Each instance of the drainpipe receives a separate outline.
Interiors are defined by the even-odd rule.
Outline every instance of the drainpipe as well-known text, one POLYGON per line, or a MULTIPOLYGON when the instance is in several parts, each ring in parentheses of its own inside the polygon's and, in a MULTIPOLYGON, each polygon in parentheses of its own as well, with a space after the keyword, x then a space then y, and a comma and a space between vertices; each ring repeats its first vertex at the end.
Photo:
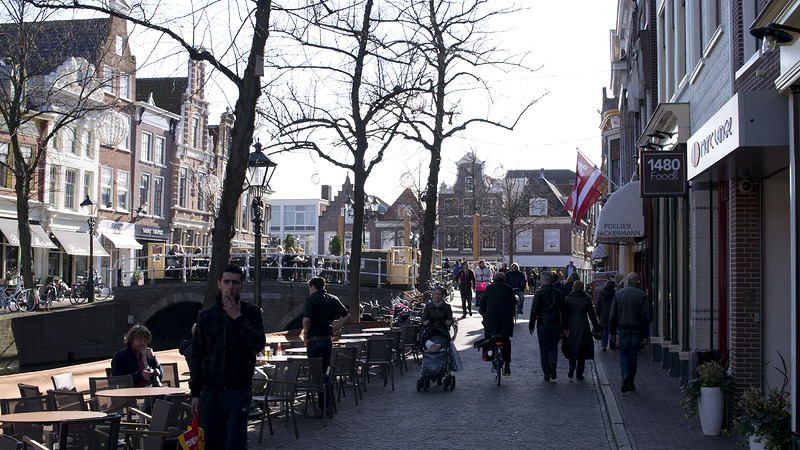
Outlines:
POLYGON ((790 90, 790 106, 789 110, 790 134, 789 148, 790 152, 790 231, 791 267, 790 273, 792 278, 790 284, 791 306, 791 353, 790 382, 792 425, 792 448, 800 448, 800 414, 798 408, 798 401, 800 397, 800 379, 797 374, 800 369, 800 361, 798 361, 798 349, 800 345, 800 310, 798 300, 800 300, 800 253, 800 199, 798 195, 798 187, 800 180, 800 87, 794 86, 790 90))

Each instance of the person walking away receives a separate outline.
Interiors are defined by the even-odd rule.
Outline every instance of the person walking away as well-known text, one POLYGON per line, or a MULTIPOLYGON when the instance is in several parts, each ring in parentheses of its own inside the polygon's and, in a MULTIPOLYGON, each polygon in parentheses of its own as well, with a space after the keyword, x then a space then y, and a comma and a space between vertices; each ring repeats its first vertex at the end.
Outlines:
POLYGON ((545 382, 557 378, 558 341, 561 330, 564 304, 563 294, 551 284, 553 277, 550 271, 541 271, 540 276, 541 287, 534 296, 529 325, 530 334, 532 334, 536 326, 541 358, 541 363, 545 382))
POLYGON ((192 414, 200 414, 200 425, 204 430, 206 449, 247 449, 247 423, 252 395, 251 385, 257 354, 265 349, 265 337, 261 309, 241 299, 239 295, 243 287, 243 270, 239 267, 230 263, 221 272, 217 287, 221 292, 217 294, 214 304, 199 313, 193 341, 189 385, 192 398, 191 404, 192 414))
POLYGON ((637 370, 638 351, 641 345, 647 345, 649 330, 649 310, 647 294, 639 288, 640 278, 637 273, 631 272, 626 277, 626 287, 616 292, 611 308, 609 319, 609 330, 612 340, 616 337, 620 352, 620 364, 622 379, 621 392, 635 391, 634 381, 637 370))
POLYGON ((514 325, 513 318, 516 305, 516 298, 511 287, 506 282, 506 277, 504 273, 498 271, 494 276, 494 282, 487 289, 481 298, 479 311, 483 318, 486 339, 493 338, 503 343, 502 354, 505 363, 504 370, 504 375, 508 376, 512 373, 510 368, 511 356, 511 339, 514 325))
MULTIPOLYGON (((609 342, 609 319, 611 307, 614 298, 615 290, 615 281, 609 280, 604 286, 598 295, 598 298, 596 306, 596 311, 601 331, 601 343, 602 351, 606 351, 609 342)), ((613 349, 617 348, 612 340, 610 348, 613 349)))
POLYGON ((471 268, 470 270, 470 265, 468 261, 464 261, 462 268, 456 276, 456 280, 459 284, 459 289, 462 302, 462 313, 461 318, 464 318, 468 312, 471 317, 472 315, 472 293, 476 286, 476 281, 475 274, 471 268))
POLYGON ((519 270, 519 266, 515 263, 512 263, 509 271, 505 273, 506 282, 512 289, 517 299, 517 313, 522 314, 524 306, 524 295, 527 285, 527 280, 524 273, 519 270))
POLYGON ((594 358, 594 346, 589 323, 590 321, 594 330, 599 330, 599 326, 590 296, 585 293, 583 281, 573 281, 573 291, 565 298, 564 331, 565 339, 562 345, 569 360, 569 368, 568 377, 572 378, 574 373, 579 381, 584 379, 585 360, 594 358))
POLYGON ((573 283, 579 279, 578 273, 574 272, 573 273, 569 275, 564 283, 565 295, 569 295, 573 290, 573 283))
MULTIPOLYGON (((315 277, 308 281, 309 297, 306 299, 302 323, 303 328, 301 336, 307 347, 307 354, 309 358, 322 358, 323 374, 327 373, 331 358, 332 348, 332 336, 345 324, 352 318, 349 312, 339 299, 325 290, 325 280, 320 277, 315 277)), ((309 418, 319 418, 323 417, 324 399, 323 392, 318 394, 319 410, 309 418)), ((327 398, 329 403, 333 392, 329 389, 327 398)), ((327 376, 324 383, 328 384, 327 376)))
POLYGON ((161 386, 161 379, 163 379, 163 371, 152 349, 147 346, 152 338, 152 334, 146 326, 136 324, 125 334, 124 341, 127 347, 114 353, 111 363, 113 376, 132 375, 133 382, 136 387, 161 386))
POLYGON ((479 260, 478 265, 474 272, 475 272, 476 286, 475 291, 476 295, 475 300, 476 306, 480 306, 480 298, 484 293, 488 286, 491 282, 492 278, 492 273, 490 268, 486 265, 485 260, 479 260))

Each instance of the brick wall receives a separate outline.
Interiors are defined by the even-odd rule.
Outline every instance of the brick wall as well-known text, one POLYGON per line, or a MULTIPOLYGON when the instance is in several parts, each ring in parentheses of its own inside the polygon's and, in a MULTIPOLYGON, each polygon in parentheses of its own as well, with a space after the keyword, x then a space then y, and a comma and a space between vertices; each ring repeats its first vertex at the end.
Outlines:
POLYGON ((729 238, 730 277, 729 294, 729 306, 730 365, 731 371, 736 380, 737 391, 742 392, 751 385, 759 383, 761 372, 761 324, 758 316, 761 310, 761 287, 762 279, 759 271, 761 256, 759 209, 759 183, 753 180, 753 190, 748 193, 740 192, 738 188, 739 180, 729 183, 729 217, 730 221, 729 238))

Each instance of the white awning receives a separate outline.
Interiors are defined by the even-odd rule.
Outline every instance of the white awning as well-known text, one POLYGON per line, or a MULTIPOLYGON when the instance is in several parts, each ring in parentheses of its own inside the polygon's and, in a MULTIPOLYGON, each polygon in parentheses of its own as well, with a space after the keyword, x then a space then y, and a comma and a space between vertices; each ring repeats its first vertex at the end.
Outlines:
MULTIPOLYGON (((67 253, 71 255, 80 255, 89 256, 89 242, 88 233, 84 232, 80 232, 57 230, 52 230, 52 231, 67 253)), ((93 242, 93 255, 106 257, 110 256, 104 249, 96 237, 92 236, 93 242)))
POLYGON ((640 196, 640 181, 634 181, 627 184, 612 194, 601 209, 596 225, 594 236, 594 243, 627 243, 632 242, 637 238, 644 236, 644 218, 642 210, 642 200, 640 196))
POLYGON ((138 250, 142 249, 142 245, 133 236, 126 234, 104 233, 103 236, 109 239, 113 243, 116 248, 121 249, 133 249, 138 250))
POLYGON ((606 257, 607 255, 605 244, 600 243, 595 247, 592 253, 591 258, 594 259, 600 259, 606 257))
MULTIPOLYGON (((48 235, 40 225, 30 224, 31 234, 31 246, 37 248, 50 248, 54 249, 58 248, 48 237, 48 235)), ((0 230, 6 237, 9 244, 15 246, 19 246, 18 225, 17 220, 11 219, 0 218, 0 230)))

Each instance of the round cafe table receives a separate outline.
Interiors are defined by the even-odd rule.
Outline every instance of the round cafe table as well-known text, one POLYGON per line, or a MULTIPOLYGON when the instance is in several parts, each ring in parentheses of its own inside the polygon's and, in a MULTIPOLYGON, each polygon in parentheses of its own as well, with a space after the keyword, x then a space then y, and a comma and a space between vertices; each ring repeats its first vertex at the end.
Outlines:
POLYGON ((262 362, 284 362, 290 359, 295 360, 308 359, 307 355, 301 354, 295 354, 293 355, 271 356, 270 358, 262 357, 257 357, 257 361, 262 362))
POLYGON ((374 336, 374 333, 352 333, 348 334, 343 334, 339 337, 341 338, 368 338, 374 336))
POLYGON ((388 331, 391 331, 391 327, 378 327, 374 328, 367 328, 362 330, 363 333, 380 333, 388 331))
POLYGON ((46 411, 28 412, 4 414, 0 415, 0 422, 7 423, 35 423, 42 424, 57 423, 63 420, 88 419, 103 418, 107 413, 92 411, 80 411, 59 410, 55 411, 46 411))
POLYGON ((95 393, 96 396, 107 397, 126 397, 143 398, 156 397, 187 393, 188 389, 176 387, 161 386, 163 387, 143 387, 123 388, 100 390, 95 393))
POLYGON ((308 348, 304 347, 294 347, 296 348, 291 348, 283 350, 284 353, 288 353, 292 354, 297 353, 306 353, 308 348))
POLYGON ((338 341, 334 341, 333 343, 334 345, 339 344, 357 343, 360 342, 367 342, 367 339, 363 338, 347 338, 343 339, 339 339, 338 341))

